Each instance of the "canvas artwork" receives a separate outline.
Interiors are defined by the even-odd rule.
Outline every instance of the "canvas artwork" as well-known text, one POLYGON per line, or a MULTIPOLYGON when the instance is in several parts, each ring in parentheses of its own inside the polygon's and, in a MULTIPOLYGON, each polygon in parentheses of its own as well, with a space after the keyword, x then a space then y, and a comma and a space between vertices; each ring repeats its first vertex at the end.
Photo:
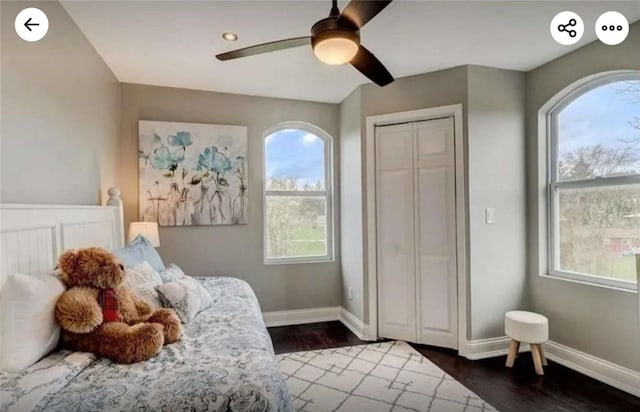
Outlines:
POLYGON ((227 225, 247 223, 248 192, 247 179, 247 128, 243 126, 233 126, 151 121, 139 121, 139 213, 141 221, 153 221, 162 226, 227 225))

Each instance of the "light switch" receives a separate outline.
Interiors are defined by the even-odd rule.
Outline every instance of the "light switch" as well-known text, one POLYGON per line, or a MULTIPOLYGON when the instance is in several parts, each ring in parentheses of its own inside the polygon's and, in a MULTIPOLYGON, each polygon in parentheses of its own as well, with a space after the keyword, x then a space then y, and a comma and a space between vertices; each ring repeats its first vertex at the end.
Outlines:
POLYGON ((485 211, 485 218, 486 224, 494 224, 495 222, 495 208, 486 208, 485 211))
POLYGON ((348 299, 351 300, 353 299, 353 290, 351 286, 348 286, 348 299))

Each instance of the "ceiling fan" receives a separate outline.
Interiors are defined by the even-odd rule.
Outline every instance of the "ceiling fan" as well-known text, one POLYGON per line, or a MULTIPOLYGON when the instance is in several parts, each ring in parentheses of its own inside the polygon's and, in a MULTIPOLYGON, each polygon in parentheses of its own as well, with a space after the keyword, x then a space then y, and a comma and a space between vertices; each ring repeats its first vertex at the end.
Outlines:
POLYGON ((384 86, 394 81, 393 77, 381 62, 370 51, 360 44, 360 37, 359 30, 385 8, 393 0, 379 1, 353 0, 340 12, 337 5, 337 0, 332 0, 332 7, 328 18, 322 19, 315 23, 311 28, 311 35, 266 43, 218 54, 216 58, 223 61, 297 47, 311 45, 315 55, 319 60, 327 64, 334 65, 349 63, 364 75, 380 86, 384 86))

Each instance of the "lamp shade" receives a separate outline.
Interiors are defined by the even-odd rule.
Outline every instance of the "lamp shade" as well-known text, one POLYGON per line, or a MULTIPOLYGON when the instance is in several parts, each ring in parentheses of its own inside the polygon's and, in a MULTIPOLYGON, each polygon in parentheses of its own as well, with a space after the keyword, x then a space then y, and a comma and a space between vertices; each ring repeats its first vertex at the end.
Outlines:
POLYGON ((159 247, 160 245, 158 226, 157 222, 132 222, 129 227, 128 240, 130 242, 139 235, 141 235, 150 241, 154 247, 159 247))

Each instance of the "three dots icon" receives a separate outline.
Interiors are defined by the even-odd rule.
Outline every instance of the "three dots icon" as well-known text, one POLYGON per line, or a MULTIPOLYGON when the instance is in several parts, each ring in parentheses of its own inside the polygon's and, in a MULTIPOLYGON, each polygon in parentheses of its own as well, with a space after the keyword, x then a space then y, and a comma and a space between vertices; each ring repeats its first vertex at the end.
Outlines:
POLYGON ((606 25, 604 25, 601 27, 602 31, 608 31, 606 30, 613 31, 621 31, 623 30, 623 26, 621 25, 616 26, 612 25, 608 26, 606 25))
POLYGON ((629 32, 629 24, 625 16, 618 12, 614 11, 609 11, 602 14, 597 20, 595 24, 595 29, 598 39, 605 44, 610 45, 617 45, 623 42, 626 38, 629 32))

